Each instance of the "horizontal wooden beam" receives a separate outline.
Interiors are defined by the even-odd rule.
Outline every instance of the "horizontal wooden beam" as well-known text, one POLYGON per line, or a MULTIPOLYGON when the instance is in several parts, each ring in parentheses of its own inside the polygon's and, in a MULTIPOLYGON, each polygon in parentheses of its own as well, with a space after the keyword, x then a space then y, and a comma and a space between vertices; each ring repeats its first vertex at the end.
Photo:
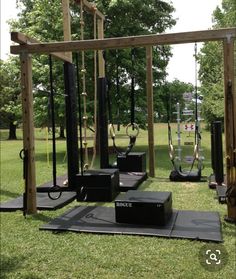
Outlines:
MULTIPOLYGON (((25 45, 34 43, 35 44, 41 43, 39 41, 24 34, 19 32, 11 32, 11 40, 21 45, 25 45)), ((54 57, 67 62, 71 62, 71 58, 67 55, 64 53, 56 52, 52 52, 54 53, 51 53, 54 57)))
POLYGON ((80 4, 81 2, 81 1, 83 2, 83 6, 85 10, 91 13, 96 13, 97 17, 103 20, 105 20, 105 16, 96 8, 96 4, 88 1, 87 0, 75 0, 76 3, 80 4))
POLYGON ((75 41, 60 42, 40 43, 34 43, 25 45, 15 46, 11 46, 11 54, 20 54, 23 50, 23 52, 34 53, 41 53, 62 52, 71 51, 100 50, 110 49, 115 48, 115 49, 133 47, 140 47, 160 45, 164 45, 181 44, 197 42, 215 41, 230 38, 236 38, 236 28, 224 28, 226 29, 210 30, 197 31, 191 32, 175 33, 152 35, 135 36, 127 37, 110 38, 93 40, 75 41))

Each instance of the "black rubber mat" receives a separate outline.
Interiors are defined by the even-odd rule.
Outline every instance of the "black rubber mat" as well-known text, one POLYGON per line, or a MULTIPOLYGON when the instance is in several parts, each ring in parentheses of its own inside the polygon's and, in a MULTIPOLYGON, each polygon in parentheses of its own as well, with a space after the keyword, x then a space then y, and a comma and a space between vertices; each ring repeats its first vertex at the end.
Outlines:
POLYGON ((139 187, 141 183, 147 179, 147 173, 143 172, 131 172, 123 173, 124 172, 120 173, 120 182, 119 189, 121 192, 125 192, 129 190, 135 190, 139 187))
POLYGON ((173 238, 183 238, 209 241, 222 242, 221 227, 220 221, 218 213, 214 212, 183 211, 174 211, 170 220, 166 226, 150 226, 123 224, 115 222, 115 209, 112 207, 102 207, 83 206, 79 207, 76 207, 48 223, 40 227, 41 230, 64 231, 69 231, 89 233, 120 234, 138 235, 147 236, 159 236, 173 238))
POLYGON ((218 212, 196 211, 179 211, 176 220, 174 228, 171 237, 181 238, 198 239, 200 240, 222 242, 221 229, 220 218, 218 212))
MULTIPOLYGON (((74 192, 62 192, 62 194, 60 198, 56 200, 53 200, 49 198, 47 193, 38 193, 36 194, 37 204, 37 209, 40 210, 55 210, 63 207, 73 201, 76 197, 76 193, 74 192)), ((0 211, 5 212, 15 211, 19 210, 23 210, 23 196, 20 196, 12 200, 0 204, 0 211)))

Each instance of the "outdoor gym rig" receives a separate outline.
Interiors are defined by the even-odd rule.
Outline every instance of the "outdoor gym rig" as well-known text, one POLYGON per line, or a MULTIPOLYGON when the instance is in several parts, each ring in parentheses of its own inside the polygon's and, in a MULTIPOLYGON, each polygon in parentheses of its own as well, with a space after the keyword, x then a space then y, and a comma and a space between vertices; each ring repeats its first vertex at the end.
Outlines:
MULTIPOLYGON (((236 120, 236 100, 234 68, 234 46, 236 34, 236 28, 230 28, 215 30, 209 30, 189 32, 152 35, 112 38, 103 39, 103 28, 104 18, 98 17, 98 39, 93 40, 75 41, 70 41, 70 36, 64 36, 67 41, 57 42, 42 43, 28 37, 20 33, 12 33, 11 37, 13 41, 20 44, 11 46, 11 54, 20 54, 21 66, 21 75, 23 114, 23 136, 24 150, 27 150, 27 175, 26 179, 27 191, 27 214, 36 213, 36 190, 35 167, 34 138, 32 81, 32 73, 31 54, 51 54, 65 62, 65 67, 70 71, 72 64, 70 52, 78 52, 90 50, 98 50, 98 83, 104 90, 105 79, 104 60, 101 52, 106 49, 112 49, 146 47, 146 76, 148 132, 149 174, 153 178, 155 175, 154 137, 153 106, 153 88, 152 65, 152 47, 158 45, 178 44, 213 41, 220 41, 223 43, 224 57, 224 78, 225 122, 226 184, 228 189, 227 194, 227 219, 236 222, 236 120)), ((74 143, 72 139, 71 146, 67 149, 68 158, 74 158, 74 143)), ((69 18, 67 13, 67 20, 64 21, 64 34, 68 34, 69 18)), ((68 173, 78 171, 73 169, 73 162, 69 159, 68 166, 68 173)), ((107 145, 107 138, 103 139, 101 144, 106 151, 107 145)), ((106 158, 103 158, 102 164, 106 164, 106 158)), ((104 135, 107 137, 107 127, 104 135)), ((69 129, 66 133, 70 133, 69 129)))

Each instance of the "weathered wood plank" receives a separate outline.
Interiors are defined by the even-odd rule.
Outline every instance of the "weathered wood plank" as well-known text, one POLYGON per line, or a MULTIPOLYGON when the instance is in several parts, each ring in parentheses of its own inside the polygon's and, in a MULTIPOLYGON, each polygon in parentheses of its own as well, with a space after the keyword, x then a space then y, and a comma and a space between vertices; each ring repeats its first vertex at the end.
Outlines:
POLYGON ((105 16, 97 9, 95 3, 90 2, 86 0, 79 0, 74 1, 79 4, 81 3, 81 1, 83 2, 83 6, 86 11, 92 13, 96 13, 97 17, 103 20, 105 20, 105 16))
POLYGON ((25 178, 25 183, 26 205, 26 214, 34 214, 37 212, 36 201, 36 191, 35 158, 34 133, 33 108, 32 80, 32 64, 31 57, 26 54, 21 54, 20 58, 21 64, 21 77, 22 99, 23 123, 23 147, 27 155, 27 164, 25 172, 26 177, 25 178))
POLYGON ((208 30, 189 32, 176 33, 162 34, 152 35, 134 36, 128 37, 110 38, 93 40, 75 41, 60 42, 40 43, 34 43, 25 45, 15 46, 11 46, 11 54, 19 54, 23 51, 27 51, 29 53, 45 53, 58 52, 90 50, 100 50, 116 48, 141 47, 160 45, 177 44, 182 44, 196 42, 201 42, 222 40, 226 38, 236 38, 236 28, 226 28, 224 29, 212 30, 208 30))
MULTIPOLYGON (((63 20, 63 29, 64 41, 71 41, 71 19, 70 15, 69 0, 62 0, 62 4, 63 20)), ((72 64, 72 53, 70 52, 65 53, 65 54, 69 59, 72 64)))
MULTIPOLYGON (((105 63, 103 55, 103 51, 101 50, 99 50, 98 53, 98 72, 99 78, 105 77, 105 63)), ((104 37, 104 21, 99 19, 97 22, 98 26, 98 37, 99 39, 103 39, 104 37)))
MULTIPOLYGON (((12 41, 17 43, 21 45, 23 45, 35 43, 39 43, 41 42, 24 34, 20 32, 11 32, 11 39, 12 41)), ((55 53, 51 53, 54 57, 62 60, 67 62, 71 62, 70 56, 69 58, 65 53, 57 53, 53 52, 55 53)))
POLYGON ((225 104, 225 141, 226 163, 226 184, 228 188, 228 192, 229 196, 227 200, 227 205, 228 213, 227 218, 232 221, 236 222, 236 207, 235 203, 236 199, 235 197, 230 197, 232 192, 236 192, 236 173, 235 175, 236 167, 236 159, 235 154, 236 150, 236 127, 235 108, 236 104, 235 99, 234 70, 234 40, 230 38, 225 39, 223 44, 224 52, 224 87, 225 94, 224 98, 225 104))

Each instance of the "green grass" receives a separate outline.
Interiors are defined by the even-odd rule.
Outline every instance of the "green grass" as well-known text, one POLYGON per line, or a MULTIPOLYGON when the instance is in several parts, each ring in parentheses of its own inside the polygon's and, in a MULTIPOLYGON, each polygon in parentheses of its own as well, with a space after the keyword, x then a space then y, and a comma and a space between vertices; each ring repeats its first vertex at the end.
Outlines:
MULTIPOLYGON (((168 156, 167 137, 167 126, 162 124, 157 124, 155 128, 156 177, 148 179, 140 188, 146 191, 173 191, 173 207, 177 209, 202 210, 218 211, 221 217, 224 242, 223 244, 229 255, 229 261, 225 268, 217 272, 206 271, 199 263, 198 254, 205 242, 162 238, 118 235, 105 235, 66 233, 57 234, 38 230, 41 225, 60 215, 70 208, 79 204, 74 202, 55 212, 44 211, 32 216, 23 217, 21 212, 7 213, 1 213, 1 267, 0 278, 29 279, 112 278, 179 278, 183 279, 187 278, 234 278, 235 271, 235 226, 224 222, 223 218, 227 211, 225 205, 220 205, 215 198, 215 192, 208 189, 207 182, 201 183, 171 183, 168 179, 171 166, 168 156)), ((19 129, 18 133, 19 141, 6 141, 6 131, 1 131, 1 201, 5 201, 15 197, 22 193, 23 189, 22 170, 22 162, 17 155, 22 147, 21 133, 19 129)), ((52 179, 51 161, 47 163, 47 145, 51 152, 51 141, 47 142, 44 131, 36 130, 36 155, 37 185, 52 179)), ((65 141, 57 140, 57 175, 64 174, 66 170, 65 153, 65 141)), ((203 175, 211 174, 210 161, 210 133, 203 131, 203 146, 206 159, 203 175)), ((141 131, 134 150, 141 151, 147 150, 147 131, 141 131)), ((122 130, 117 138, 117 145, 127 145, 128 141, 122 130)), ((216 248, 218 244, 213 244, 216 248)))

